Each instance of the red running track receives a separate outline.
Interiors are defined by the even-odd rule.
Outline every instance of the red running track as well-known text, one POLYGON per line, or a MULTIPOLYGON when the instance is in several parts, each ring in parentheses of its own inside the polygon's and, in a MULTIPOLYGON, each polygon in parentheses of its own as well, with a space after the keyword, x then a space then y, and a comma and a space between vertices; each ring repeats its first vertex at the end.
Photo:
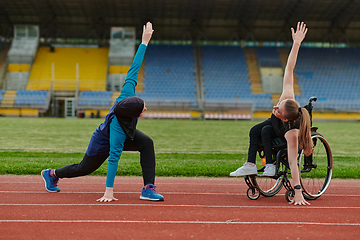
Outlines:
POLYGON ((283 190, 275 196, 269 198, 261 197, 255 201, 249 200, 246 195, 247 186, 242 178, 196 178, 156 177, 157 190, 165 197, 165 202, 150 202, 139 199, 142 186, 142 177, 117 177, 114 185, 115 197, 120 200, 109 203, 100 203, 95 201, 103 195, 106 177, 85 177, 59 180, 60 193, 49 193, 45 191, 44 184, 40 176, 24 176, 0 175, 0 239, 126 239, 268 239, 318 239, 357 239, 360 235, 360 180, 333 180, 325 194, 315 201, 311 201, 311 206, 293 206, 286 202, 283 190))

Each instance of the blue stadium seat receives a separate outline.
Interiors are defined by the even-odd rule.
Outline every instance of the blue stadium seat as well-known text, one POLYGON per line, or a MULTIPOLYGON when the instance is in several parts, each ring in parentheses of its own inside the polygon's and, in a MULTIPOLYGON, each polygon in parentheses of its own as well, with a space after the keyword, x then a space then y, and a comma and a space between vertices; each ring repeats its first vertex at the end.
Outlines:
POLYGON ((147 51, 145 62, 144 85, 144 93, 137 92, 136 95, 142 98, 147 99, 196 99, 195 69, 193 53, 194 49, 191 45, 172 45, 161 44, 157 45, 152 45, 147 51))
POLYGON ((298 60, 295 69, 296 74, 302 95, 305 98, 314 95, 318 96, 318 99, 323 99, 325 106, 329 108, 340 107, 346 109, 356 105, 356 102, 360 102, 360 83, 359 79, 360 73, 358 66, 360 62, 359 58, 360 54, 360 48, 312 48, 302 47, 299 53, 298 60), (347 101, 347 103, 337 105, 330 101, 339 101, 341 100, 347 101))
POLYGON ((112 103, 112 91, 82 91, 81 93, 80 91, 78 105, 81 106, 105 106, 107 107, 111 105, 112 103))
POLYGON ((15 104, 24 105, 27 107, 29 107, 29 105, 47 105, 48 103, 47 98, 48 100, 48 91, 40 90, 17 90, 17 95, 15 98, 15 104))
POLYGON ((267 94, 259 94, 255 95, 251 94, 250 82, 244 50, 238 46, 213 46, 209 45, 207 46, 202 46, 201 49, 203 53, 202 61, 205 99, 208 100, 232 100, 236 99, 249 101, 249 100, 257 102, 259 98, 258 107, 263 107, 262 101, 266 101, 272 105, 271 100, 271 95, 267 94))
POLYGON ((261 67, 282 67, 282 64, 279 55, 278 48, 274 47, 257 47, 256 50, 256 52, 258 63, 261 67))

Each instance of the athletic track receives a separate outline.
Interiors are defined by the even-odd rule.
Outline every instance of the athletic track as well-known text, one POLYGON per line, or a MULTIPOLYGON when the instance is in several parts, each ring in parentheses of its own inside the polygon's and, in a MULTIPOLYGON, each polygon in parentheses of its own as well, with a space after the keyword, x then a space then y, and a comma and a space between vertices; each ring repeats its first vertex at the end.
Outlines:
POLYGON ((43 179, 39 176, 26 176, 0 175, 0 239, 79 239, 83 240, 102 239, 248 239, 264 239, 268 240, 281 239, 327 239, 360 239, 360 180, 332 180, 329 188, 326 193, 307 207, 289 205, 285 199, 283 190, 275 196, 270 198, 261 197, 255 201, 248 199, 246 195, 247 186, 242 178, 196 178, 156 177, 157 190, 166 197, 164 202, 152 202, 139 200, 142 183, 142 177, 117 177, 115 181, 115 197, 120 200, 109 203, 100 203, 95 201, 103 195, 105 187, 105 177, 85 177, 59 180, 60 193, 49 193, 45 191, 43 179))

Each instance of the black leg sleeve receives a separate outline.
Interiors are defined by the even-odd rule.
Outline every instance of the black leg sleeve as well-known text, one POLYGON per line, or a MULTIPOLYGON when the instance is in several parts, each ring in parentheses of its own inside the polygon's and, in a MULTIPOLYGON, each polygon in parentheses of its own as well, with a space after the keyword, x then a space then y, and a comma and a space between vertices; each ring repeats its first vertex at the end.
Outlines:
POLYGON ((71 164, 55 170, 55 175, 59 178, 70 178, 88 175, 89 174, 93 172, 100 167, 103 163, 108 157, 109 156, 108 154, 102 155, 89 156, 85 154, 82 161, 78 164, 71 164))
POLYGON ((272 138, 276 138, 276 134, 274 130, 273 129, 272 125, 267 125, 263 127, 261 132, 262 142, 264 149, 266 160, 266 164, 269 164, 273 163, 272 154, 272 138))
POLYGON ((252 127, 249 134, 250 139, 250 143, 248 151, 248 162, 255 163, 256 163, 256 159, 257 151, 258 147, 261 142, 261 132, 264 126, 271 125, 271 119, 267 119, 267 120, 252 127))
POLYGON ((149 184, 149 183, 154 184, 155 180, 155 156, 153 140, 148 136, 144 133, 139 130, 136 130, 135 133, 134 140, 132 141, 129 139, 126 140, 124 146, 124 151, 139 151, 140 153, 140 162, 142 169, 144 185, 149 184))

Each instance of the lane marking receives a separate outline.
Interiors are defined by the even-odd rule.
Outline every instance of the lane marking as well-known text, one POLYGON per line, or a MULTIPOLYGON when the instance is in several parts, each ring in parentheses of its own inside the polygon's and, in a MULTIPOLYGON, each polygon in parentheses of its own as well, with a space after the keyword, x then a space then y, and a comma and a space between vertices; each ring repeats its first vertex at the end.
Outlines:
MULTIPOLYGON (((162 190, 161 194, 178 195, 240 195, 247 195, 244 193, 203 193, 179 192, 163 192, 162 190)), ((0 193, 8 193, 15 194, 19 193, 24 194, 49 194, 49 192, 43 191, 17 191, 11 190, 13 191, 0 191, 0 193)), ((94 192, 61 192, 57 194, 103 194, 104 192, 105 191, 99 192, 94 192)), ((114 192, 114 194, 140 194, 140 192, 136 191, 138 192, 114 192)))
MULTIPOLYGON (((164 183, 158 182, 157 186, 158 185, 188 185, 195 186, 193 185, 205 186, 209 186, 210 183, 212 187, 213 186, 235 186, 240 187, 247 186, 245 182, 235 183, 212 183, 210 180, 209 183, 205 183, 187 182, 178 182, 174 183, 170 182, 164 183)), ((0 184, 42 184, 43 186, 43 182, 37 181, 30 181, 26 182, 22 181, 20 182, 6 181, 0 181, 0 184)), ((68 181, 64 182, 66 181, 59 180, 61 181, 63 185, 76 183, 80 183, 83 185, 104 185, 104 183, 103 182, 95 183, 90 182, 74 181, 70 182, 68 181)), ((141 182, 123 183, 125 182, 115 182, 115 184, 120 185, 130 185, 143 186, 141 182)))
POLYGON ((150 204, 125 204, 105 203, 83 204, 69 204, 63 203, 55 204, 57 203, 51 204, 46 203, 42 204, 30 204, 32 203, 24 204, 12 204, 0 203, 0 206, 44 206, 42 207, 50 206, 54 207, 55 206, 124 206, 147 207, 151 206, 152 207, 185 207, 208 208, 261 208, 280 209, 287 208, 291 209, 295 208, 304 209, 360 209, 360 207, 352 206, 341 207, 323 206, 291 206, 293 205, 285 206, 282 205, 278 206, 274 206, 254 205, 250 206, 248 205, 240 206, 222 205, 224 206, 218 205, 200 205, 178 204, 160 204, 154 203, 150 204))
POLYGON ((249 225, 261 224, 262 225, 279 225, 277 224, 286 225, 311 225, 332 226, 360 226, 360 223, 349 223, 319 222, 247 222, 249 221, 243 222, 235 220, 221 221, 147 221, 125 220, 0 220, 0 223, 142 223, 165 224, 216 224, 249 225))
MULTIPOLYGON (((197 181, 203 181, 203 179, 195 179, 195 177, 193 181, 190 177, 183 177, 188 179, 190 181, 178 182, 171 182, 171 179, 166 182, 162 182, 163 179, 159 181, 157 181, 157 185, 180 185, 203 186, 209 186, 210 183, 212 187, 213 186, 233 186, 241 188, 247 188, 247 184, 240 178, 238 183, 234 183, 233 181, 238 181, 232 178, 224 178, 224 181, 228 181, 230 182, 216 183, 212 183, 211 179, 206 183, 197 183, 197 181)), ((343 182, 331 182, 329 188, 337 188, 337 187, 354 189, 355 188, 360 188, 360 180, 353 180, 357 182, 350 181, 351 185, 347 187, 343 182)), ((79 180, 75 180, 71 181, 67 179, 61 179, 62 185, 72 184, 76 183, 80 183, 83 185, 104 185, 104 182, 96 182, 86 181, 86 179, 79 180)), ((6 180, 4 181, 0 181, 0 184, 39 184, 43 185, 43 181, 18 181, 6 180)), ((142 182, 123 182, 122 183, 120 179, 119 182, 115 182, 115 184, 120 185, 129 185, 142 186, 142 182)), ((185 180, 187 179, 182 179, 185 180)))
MULTIPOLYGON (((178 195, 219 195, 240 196, 246 196, 246 193, 239 193, 217 192, 210 192, 206 193, 194 192, 167 192, 161 191, 161 194, 178 195)), ((4 191, 0 191, 0 195, 1 193, 20 194, 49 194, 49 192, 43 191, 26 191, 6 190, 2 190, 4 191)), ((338 194, 324 193, 324 196, 331 197, 360 197, 360 194, 338 194)), ((105 193, 103 191, 99 192, 98 191, 88 192, 82 192, 78 191, 74 192, 70 191, 71 192, 64 192, 66 191, 58 193, 59 194, 101 194, 105 193)), ((116 192, 115 190, 114 194, 141 194, 138 192, 116 192)), ((283 196, 286 194, 284 193, 279 193, 275 195, 278 196, 283 196)))

